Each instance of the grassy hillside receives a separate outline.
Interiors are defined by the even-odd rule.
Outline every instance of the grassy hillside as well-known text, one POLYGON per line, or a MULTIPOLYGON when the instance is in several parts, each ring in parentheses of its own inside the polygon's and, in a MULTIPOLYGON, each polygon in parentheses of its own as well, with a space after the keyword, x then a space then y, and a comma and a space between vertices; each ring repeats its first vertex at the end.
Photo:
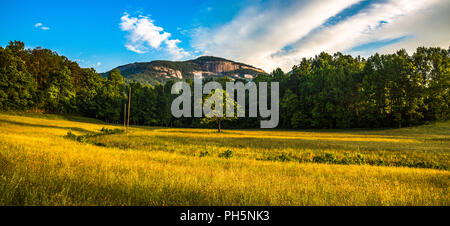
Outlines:
POLYGON ((450 183, 450 122, 394 130, 310 131, 226 130, 221 134, 205 129, 180 129, 152 127, 133 127, 126 133, 119 132, 120 126, 108 125, 95 120, 76 117, 28 114, 23 115, 0 113, 0 205, 450 205, 449 187, 450 183))

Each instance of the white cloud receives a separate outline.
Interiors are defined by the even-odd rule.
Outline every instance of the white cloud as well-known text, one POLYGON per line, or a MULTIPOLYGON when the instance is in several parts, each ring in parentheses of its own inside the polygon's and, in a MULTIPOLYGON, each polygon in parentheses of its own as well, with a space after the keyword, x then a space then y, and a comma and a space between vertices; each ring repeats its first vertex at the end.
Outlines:
POLYGON ((153 20, 150 19, 146 16, 139 15, 138 17, 130 17, 129 13, 125 13, 121 18, 120 26, 121 30, 129 32, 128 37, 127 35, 128 43, 124 46, 129 50, 138 53, 142 54, 148 52, 149 48, 157 49, 163 46, 175 59, 180 59, 184 57, 191 55, 178 45, 181 41, 177 39, 169 39, 171 35, 170 33, 164 31, 164 29, 155 25, 153 20))
POLYGON ((44 25, 40 22, 39 22, 35 24, 34 27, 39 28, 43 30, 49 30, 50 28, 46 26, 42 26, 44 25))
POLYGON ((176 59, 180 59, 186 56, 187 56, 191 55, 185 51, 184 50, 184 49, 177 46, 177 44, 181 42, 181 41, 177 39, 172 40, 168 40, 168 39, 164 41, 170 54, 177 57, 176 58, 176 59))
POLYGON ((88 67, 94 68, 100 66, 101 66, 101 62, 97 62, 97 63, 92 64, 88 67))
POLYGON ((391 33, 398 36, 405 35, 411 35, 411 37, 401 42, 386 46, 380 49, 380 52, 387 53, 391 53, 401 48, 405 48, 410 54, 415 51, 418 46, 422 46, 431 47, 429 46, 448 48, 450 45, 450 3, 447 1, 436 1, 435 4, 431 4, 430 6, 418 13, 399 18, 395 23, 388 24, 381 29, 379 33, 391 33))
MULTIPOLYGON (((350 0, 346 1, 338 0, 321 1, 303 0, 281 8, 277 4, 252 6, 242 11, 233 20, 226 24, 215 28, 199 28, 194 31, 192 46, 206 55, 216 55, 251 64, 269 71, 279 66, 287 72, 295 64, 299 64, 301 57, 311 57, 323 51, 331 53, 339 51, 345 51, 362 44, 405 36, 410 37, 392 46, 392 48, 415 48, 419 45, 435 45, 446 47, 450 44, 450 17, 448 13, 450 2, 446 0, 389 0, 379 3, 373 4, 354 15, 344 19, 333 25, 323 26, 324 22, 344 9, 360 1, 350 0), (388 22, 380 24, 380 20, 388 22)), ((390 51, 391 49, 387 47, 380 51, 390 51)))
MULTIPOLYGON (((293 60, 301 58, 303 56, 310 57, 323 51, 333 53, 339 51, 344 51, 356 46, 372 42, 383 40, 388 40, 406 36, 413 37, 423 32, 419 31, 433 22, 429 20, 423 21, 423 25, 417 24, 417 18, 423 19, 424 12, 434 8, 439 2, 439 0, 417 0, 413 1, 405 0, 393 0, 383 3, 375 4, 359 13, 333 26, 322 28, 317 32, 307 37, 286 55, 280 57, 280 59, 287 60, 293 60), (405 24, 410 24, 411 26, 405 28, 405 24), (386 21, 387 23, 380 24, 380 21, 386 21)), ((437 28, 436 32, 443 29, 447 29, 447 41, 449 36, 448 25, 445 27, 437 28)), ((402 41, 397 46, 396 50, 403 48, 402 41)), ((369 52, 364 52, 360 54, 367 55, 372 54, 369 52)), ((418 43, 413 40, 416 49, 418 43)), ((438 15, 445 19, 445 15, 438 15)))
POLYGON ((95 61, 90 60, 86 60, 77 58, 77 59, 72 60, 76 62, 82 67, 91 68, 95 68, 100 66, 103 64, 99 61, 98 60, 95 64, 95 61))
POLYGON ((127 44, 125 45, 126 49, 127 49, 134 52, 141 54, 148 52, 144 49, 143 50, 137 49, 140 48, 144 48, 144 47, 132 45, 131 44, 127 44))
POLYGON ((288 7, 275 5, 262 5, 252 6, 244 10, 235 18, 230 22, 221 27, 209 29, 205 28, 199 28, 193 37, 193 46, 207 55, 216 55, 231 59, 245 62, 262 68, 266 70, 270 70, 280 65, 271 56, 279 51, 284 47, 297 41, 322 24, 330 17, 353 4, 359 2, 358 0, 329 0, 325 5, 323 1, 314 1, 299 1, 293 4, 288 7))

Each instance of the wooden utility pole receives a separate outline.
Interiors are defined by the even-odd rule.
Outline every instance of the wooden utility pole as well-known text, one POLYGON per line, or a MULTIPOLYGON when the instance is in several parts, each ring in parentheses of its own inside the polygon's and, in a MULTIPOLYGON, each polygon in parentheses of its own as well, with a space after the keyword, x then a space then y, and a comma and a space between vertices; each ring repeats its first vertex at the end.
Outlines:
POLYGON ((127 129, 129 126, 130 110, 131 100, 131 84, 129 87, 128 105, 128 114, 127 125, 127 129))
POLYGON ((124 104, 124 111, 123 116, 124 114, 123 121, 123 126, 125 130, 126 127, 126 121, 127 109, 126 108, 127 104, 124 104))

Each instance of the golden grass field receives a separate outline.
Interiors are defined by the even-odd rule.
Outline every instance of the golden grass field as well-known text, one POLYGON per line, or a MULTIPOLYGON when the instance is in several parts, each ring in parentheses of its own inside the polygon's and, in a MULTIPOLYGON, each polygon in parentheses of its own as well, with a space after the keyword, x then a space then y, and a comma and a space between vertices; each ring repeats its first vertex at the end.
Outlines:
POLYGON ((225 130, 221 135, 210 129, 189 129, 150 127, 133 127, 126 133, 105 134, 101 132, 101 128, 122 129, 117 125, 109 125, 93 119, 42 114, 22 113, 0 113, 0 205, 443 205, 450 206, 450 121, 421 126, 400 129, 376 130, 283 131, 279 130, 225 130), (69 139, 67 135, 70 130, 74 137, 88 135, 81 140, 69 139))

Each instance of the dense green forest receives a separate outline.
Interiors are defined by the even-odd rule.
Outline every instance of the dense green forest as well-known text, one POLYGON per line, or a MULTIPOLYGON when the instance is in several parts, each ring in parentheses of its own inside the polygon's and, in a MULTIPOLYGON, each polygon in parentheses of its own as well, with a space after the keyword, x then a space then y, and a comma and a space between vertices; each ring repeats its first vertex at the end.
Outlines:
MULTIPOLYGON (((376 54, 366 59, 338 53, 332 55, 323 52, 313 58, 304 59, 287 74, 279 68, 268 75, 262 74, 253 79, 254 82, 280 82, 280 119, 279 128, 305 129, 310 128, 362 128, 401 127, 448 119, 450 114, 449 102, 450 92, 450 66, 449 49, 420 47, 411 56, 404 50, 384 55, 376 54)), ((187 127, 197 127, 204 126, 200 118, 173 118, 170 111, 171 102, 177 96, 171 94, 172 81, 152 86, 135 83, 126 84, 118 69, 110 71, 105 79, 92 68, 82 68, 76 63, 50 50, 41 48, 25 49, 24 42, 14 41, 4 48, 0 46, 0 110, 34 111, 64 114, 73 114, 96 118, 113 123, 122 123, 124 106, 127 102, 128 86, 132 88, 130 124, 187 127)), ((254 118, 240 118, 236 120, 224 123, 224 128, 259 128, 259 121, 254 118)), ((216 80, 224 85, 230 78, 224 77, 216 80)), ((187 82, 193 84, 192 79, 187 82)))

